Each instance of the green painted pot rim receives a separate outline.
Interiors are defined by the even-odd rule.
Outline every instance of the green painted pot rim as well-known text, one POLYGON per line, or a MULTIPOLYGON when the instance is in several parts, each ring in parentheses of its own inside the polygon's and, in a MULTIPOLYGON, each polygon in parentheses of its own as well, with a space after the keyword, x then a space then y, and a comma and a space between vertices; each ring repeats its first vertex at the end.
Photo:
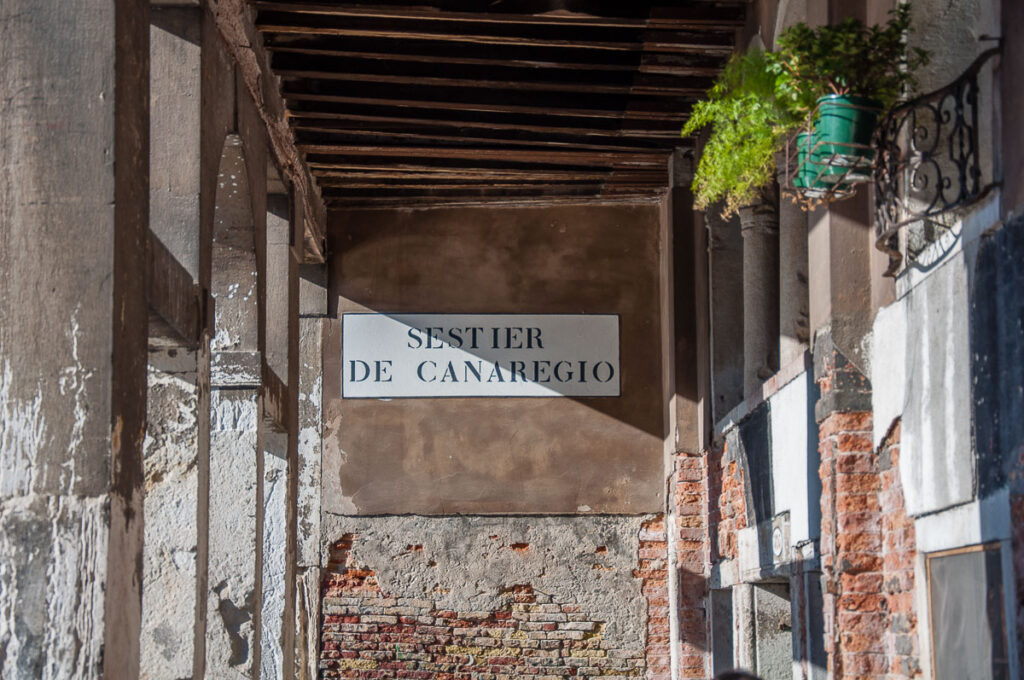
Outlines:
POLYGON ((846 104, 867 109, 871 109, 881 111, 884 105, 878 100, 873 98, 855 95, 846 95, 830 94, 820 97, 817 101, 818 105, 835 103, 846 104))

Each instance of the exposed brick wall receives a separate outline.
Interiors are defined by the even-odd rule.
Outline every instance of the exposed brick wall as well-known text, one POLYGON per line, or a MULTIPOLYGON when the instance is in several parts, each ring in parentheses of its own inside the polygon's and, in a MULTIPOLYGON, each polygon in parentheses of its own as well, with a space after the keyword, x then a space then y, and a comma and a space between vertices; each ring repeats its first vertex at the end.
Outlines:
POLYGON ((671 664, 668 591, 667 538, 664 517, 659 516, 644 523, 641 528, 638 560, 638 567, 632 574, 642 580, 642 592, 647 600, 648 610, 645 652, 647 667, 646 677, 652 680, 669 680, 671 676, 671 664))
POLYGON ((914 559, 916 552, 913 520, 906 514, 898 467, 900 429, 898 422, 877 452, 872 447, 872 414, 868 411, 834 412, 820 422, 819 431, 822 524, 821 541, 822 569, 826 579, 825 608, 825 645, 832 677, 874 679, 916 677, 920 672, 917 640, 917 621, 914 604, 914 559))
POLYGON ((898 466, 900 445, 901 423, 897 422, 890 431, 878 454, 879 475, 881 484, 880 501, 882 520, 883 589, 888 613, 888 623, 885 640, 885 651, 890 663, 890 677, 908 678, 920 676, 919 651, 916 608, 914 602, 916 542, 914 520, 907 515, 898 466))
POLYGON ((708 516, 709 485, 707 471, 708 456, 682 453, 676 456, 672 487, 675 519, 676 567, 678 571, 679 669, 680 678, 707 678, 707 612, 709 551, 708 516))
POLYGON ((744 471, 737 460, 729 460, 727 455, 727 445, 724 439, 713 445, 707 456, 709 499, 708 524, 710 535, 711 558, 714 562, 723 559, 735 559, 738 554, 738 531, 747 527, 747 512, 744 479, 744 471))
MULTIPOLYGON (((443 608, 435 600, 406 597, 382 590, 373 571, 352 563, 352 544, 358 537, 348 533, 332 546, 324 581, 323 597, 321 677, 366 679, 407 678, 414 680, 504 680, 528 675, 543 680, 581 676, 601 676, 610 680, 633 678, 668 680, 670 676, 667 547, 664 519, 660 515, 641 526, 635 575, 648 604, 646 639, 642 645, 624 646, 605 637, 605 623, 588 615, 585 603, 559 602, 526 584, 510 584, 502 593, 502 603, 491 611, 455 611, 443 608)), ((422 546, 408 546, 409 551, 422 546)))

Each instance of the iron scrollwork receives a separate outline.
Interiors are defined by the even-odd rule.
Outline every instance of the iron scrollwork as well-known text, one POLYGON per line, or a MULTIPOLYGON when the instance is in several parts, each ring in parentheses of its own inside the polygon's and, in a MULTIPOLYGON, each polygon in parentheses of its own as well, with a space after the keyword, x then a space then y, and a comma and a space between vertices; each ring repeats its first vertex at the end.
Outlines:
POLYGON ((997 46, 982 53, 961 76, 947 86, 909 101, 893 109, 880 123, 876 133, 877 155, 874 169, 876 246, 891 256, 887 275, 894 275, 904 259, 899 247, 899 230, 906 225, 923 222, 930 227, 940 226, 936 218, 949 211, 968 206, 986 196, 994 187, 995 183, 983 184, 978 134, 979 100, 978 76, 984 64, 1001 50, 997 46))

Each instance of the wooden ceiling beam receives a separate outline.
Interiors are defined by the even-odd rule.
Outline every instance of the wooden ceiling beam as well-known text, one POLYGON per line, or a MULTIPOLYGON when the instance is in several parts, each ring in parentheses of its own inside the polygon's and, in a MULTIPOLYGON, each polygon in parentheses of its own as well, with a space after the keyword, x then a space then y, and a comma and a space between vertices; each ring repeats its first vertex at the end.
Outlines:
POLYGON ((341 156, 350 158, 367 157, 432 158, 443 158, 469 160, 489 160, 503 162, 581 165, 650 166, 659 166, 666 163, 667 153, 616 151, 572 151, 568 150, 544 151, 491 148, 467 149, 456 147, 368 146, 357 146, 318 144, 297 144, 298 151, 308 154, 323 156, 341 156))
POLYGON ((745 2, 721 0, 683 3, 610 0, 504 0, 494 4, 475 0, 250 0, 284 98, 288 119, 299 150, 332 209, 546 204, 600 200, 647 200, 660 195, 668 181, 668 153, 693 142, 677 136, 695 101, 706 92, 732 52, 738 29, 743 25, 745 2))
POLYGON ((647 31, 638 41, 600 41, 575 39, 568 35, 563 39, 545 39, 522 36, 513 36, 415 31, 397 29, 364 29, 340 26, 290 25, 257 21, 257 27, 260 32, 270 34, 290 34, 306 36, 324 36, 364 38, 389 41, 414 40, 442 42, 455 42, 486 46, 494 45, 533 48, 555 48, 569 50, 579 49, 624 52, 643 52, 646 46, 647 51, 682 52, 696 51, 713 54, 730 54, 733 50, 733 37, 731 33, 716 34, 688 33, 678 35, 670 31, 647 31))
POLYGON ((676 76, 693 76, 716 77, 725 63, 725 56, 694 53, 636 53, 591 52, 583 60, 577 52, 559 56, 532 50, 526 54, 513 55, 494 53, 498 48, 489 49, 484 53, 466 46, 452 45, 443 46, 431 45, 432 49, 424 49, 409 41, 387 46, 385 51, 373 51, 373 45, 356 41, 335 42, 330 40, 292 36, 279 37, 267 36, 266 48, 279 60, 289 55, 311 57, 314 63, 334 58, 352 65, 361 63, 386 65, 396 63, 407 68, 420 67, 436 69, 439 64, 484 67, 488 69, 517 69, 525 71, 564 71, 579 76, 584 72, 631 74, 635 72, 676 76))
POLYGON ((590 126, 544 125, 519 122, 509 123, 492 120, 463 120, 417 117, 414 112, 403 111, 404 116, 365 115, 352 112, 341 113, 291 110, 289 116, 295 125, 321 126, 326 129, 349 128, 364 130, 406 130, 415 129, 432 130, 440 128, 492 131, 527 132, 539 135, 580 135, 586 137, 609 138, 642 138, 679 140, 679 133, 682 123, 673 121, 641 127, 629 128, 619 127, 619 120, 600 121, 593 119, 585 120, 590 126), (596 127, 597 122, 609 122, 609 127, 596 127))
POLYGON ((588 141, 580 137, 552 136, 546 139, 523 139, 519 135, 512 137, 502 137, 494 135, 429 134, 367 130, 347 130, 308 126, 299 123, 292 126, 297 133, 297 144, 335 144, 380 145, 386 143, 412 143, 426 145, 455 145, 470 148, 488 145, 522 148, 576 149, 590 151, 613 151, 646 152, 673 147, 675 140, 656 140, 652 143, 641 143, 648 140, 635 140, 621 139, 619 144, 600 144, 592 140, 588 141))
POLYGON ((451 183, 423 185, 392 183, 342 183, 325 181, 321 183, 322 189, 334 195, 345 195, 350 191, 354 196, 363 191, 375 196, 377 193, 391 195, 435 195, 451 193, 461 193, 465 195, 472 195, 476 192, 507 190, 541 192, 578 191, 599 191, 604 185, 604 181, 577 182, 562 184, 523 184, 515 182, 496 183, 492 182, 478 183, 451 183))
POLYGON ((590 195, 533 197, 529 196, 511 197, 452 197, 380 199, 366 198, 358 199, 324 197, 325 202, 333 209, 348 210, 411 209, 486 207, 517 207, 563 205, 577 205, 585 201, 590 206, 597 202, 616 203, 657 200, 661 193, 647 191, 610 195, 606 196, 599 194, 590 195))
MULTIPOLYGON (((537 105, 527 106, 516 104, 501 104, 465 101, 434 100, 422 100, 403 98, 392 99, 382 96, 358 96, 315 94, 303 92, 285 91, 282 95, 289 106, 294 102, 319 102, 339 104, 358 104, 387 108, 413 108, 455 111, 468 111, 503 114, 513 113, 556 117, 561 116, 583 118, 608 118, 620 120, 625 117, 640 120, 656 120, 678 122, 680 126, 687 116, 688 107, 679 102, 680 110, 670 110, 630 109, 629 116, 623 116, 623 107, 600 109, 558 107, 537 105)), ((660 106, 664 108, 667 103, 655 102, 648 107, 660 106)))
POLYGON ((656 196, 665 188, 632 188, 609 192, 603 192, 600 186, 573 187, 554 186, 546 189, 526 188, 466 190, 460 189, 449 191, 438 189, 410 191, 389 189, 381 190, 374 189, 342 190, 328 187, 323 190, 324 199, 331 201, 343 200, 356 201, 390 201, 399 200, 410 201, 440 199, 454 200, 559 197, 580 197, 638 195, 656 196))
POLYGON ((489 12, 441 12, 414 7, 374 6, 343 6, 298 2, 279 2, 258 0, 252 3, 257 9, 288 12, 299 14, 353 17, 368 17, 393 20, 446 21, 473 23, 501 23, 515 25, 587 26, 613 28, 644 28, 653 25, 669 29, 690 29, 694 28, 731 29, 742 27, 744 21, 742 4, 706 5, 691 4, 681 8, 652 8, 652 18, 624 17, 605 17, 579 13, 553 14, 520 14, 489 12))
POLYGON ((527 80, 510 76, 506 78, 479 78, 460 73, 447 73, 443 77, 414 74, 377 73, 359 72, 341 67, 337 70, 278 67, 274 71, 286 81, 306 80, 315 85, 320 81, 340 81, 352 83, 377 83, 423 87, 432 86, 495 90, 510 90, 543 92, 653 96, 674 96, 701 97, 713 86, 713 79, 698 76, 668 77, 661 75, 639 74, 617 83, 599 79, 567 79, 527 80))
MULTIPOLYGON (((321 179, 329 179, 363 181, 377 179, 397 179, 411 181, 438 182, 495 181, 514 180, 524 182, 542 182, 595 181, 603 180, 611 176, 611 171, 598 169, 565 171, 551 170, 518 170, 483 168, 469 168, 459 169, 424 166, 414 169, 398 169, 391 165, 372 166, 360 165, 342 169, 312 164, 313 172, 321 179)), ((614 171, 639 183, 662 184, 667 177, 667 170, 633 170, 614 171)))

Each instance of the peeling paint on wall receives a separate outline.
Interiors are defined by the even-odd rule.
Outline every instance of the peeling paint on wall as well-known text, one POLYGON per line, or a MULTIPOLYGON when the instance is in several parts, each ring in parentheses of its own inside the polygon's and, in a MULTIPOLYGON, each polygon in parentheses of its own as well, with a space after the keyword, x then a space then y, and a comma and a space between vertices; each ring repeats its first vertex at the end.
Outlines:
POLYGON ((35 465, 37 453, 46 443, 47 428, 43 408, 43 399, 41 381, 37 385, 34 395, 27 399, 13 395, 13 377, 11 367, 0 344, 0 496, 25 495, 32 492, 35 475, 40 471, 35 465))
POLYGON ((104 591, 109 507, 105 499, 30 496, 5 500, 0 505, 0 676, 7 678, 41 678, 96 677, 99 672, 103 640, 104 591))

